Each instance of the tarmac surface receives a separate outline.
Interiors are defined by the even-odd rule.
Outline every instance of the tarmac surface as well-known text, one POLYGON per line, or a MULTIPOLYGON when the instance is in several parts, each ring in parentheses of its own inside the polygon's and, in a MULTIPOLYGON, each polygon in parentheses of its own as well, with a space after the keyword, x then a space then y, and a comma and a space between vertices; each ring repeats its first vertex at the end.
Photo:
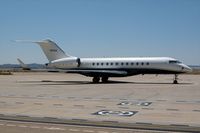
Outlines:
POLYGON ((3 133, 39 133, 61 133, 145 133, 166 133, 168 132, 160 131, 152 131, 142 130, 130 129, 112 128, 95 127, 85 126, 78 126, 68 125, 58 124, 60 125, 55 124, 37 123, 30 123, 18 122, 4 121, 0 121, 0 131, 3 131, 3 133))
MULTIPOLYGON (((75 74, 53 73, 34 73, 28 72, 26 73, 14 73, 14 75, 0 75, 0 119, 11 116, 15 118, 19 117, 19 121, 22 116, 30 117, 29 119, 37 117, 46 119, 51 118, 71 120, 75 120, 79 121, 83 124, 86 121, 94 123, 96 122, 109 123, 113 123, 112 125, 117 125, 115 123, 134 124, 144 125, 144 128, 138 128, 140 129, 144 129, 149 126, 148 130, 151 129, 151 125, 160 125, 161 129, 157 126, 153 127, 153 129, 162 131, 163 130, 169 131, 166 129, 162 129, 162 126, 173 126, 174 129, 183 128, 192 128, 190 129, 198 128, 194 130, 199 132, 200 124, 200 75, 180 75, 179 80, 180 84, 172 84, 173 75, 157 75, 159 76, 151 75, 141 75, 123 78, 111 78, 109 83, 101 84, 103 83, 95 84, 91 83, 91 78, 75 74)), ((180 132, 185 130, 176 130, 180 132)), ((119 133, 124 131, 119 131, 119 133)))

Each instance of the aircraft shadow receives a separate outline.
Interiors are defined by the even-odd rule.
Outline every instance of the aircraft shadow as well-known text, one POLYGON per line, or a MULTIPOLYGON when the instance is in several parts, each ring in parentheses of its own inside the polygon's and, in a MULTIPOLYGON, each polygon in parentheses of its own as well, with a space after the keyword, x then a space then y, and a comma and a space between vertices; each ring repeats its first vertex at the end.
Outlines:
POLYGON ((133 82, 118 81, 109 81, 105 83, 100 83, 102 82, 98 83, 95 83, 87 81, 53 81, 47 82, 41 81, 46 84, 40 84, 43 85, 81 85, 96 84, 132 84, 133 82))
MULTIPOLYGON (((104 83, 95 83, 87 81, 57 81, 47 80, 44 80, 40 81, 21 81, 21 83, 39 83, 41 85, 81 85, 96 84, 142 84, 140 85, 145 84, 154 85, 158 84, 156 85, 162 85, 166 84, 167 85, 171 84, 173 85, 173 83, 155 82, 136 82, 120 81, 115 81, 109 80, 108 82, 104 83)), ((175 85, 189 85, 194 83, 190 83, 182 82, 178 84, 174 84, 175 85)))

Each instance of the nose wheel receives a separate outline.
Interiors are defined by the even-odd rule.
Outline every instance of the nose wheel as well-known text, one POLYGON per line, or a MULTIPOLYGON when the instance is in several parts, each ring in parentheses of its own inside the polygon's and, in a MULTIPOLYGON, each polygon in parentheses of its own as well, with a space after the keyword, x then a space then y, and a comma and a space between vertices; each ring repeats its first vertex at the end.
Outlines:
POLYGON ((178 84, 178 75, 176 73, 174 79, 173 84, 178 84))

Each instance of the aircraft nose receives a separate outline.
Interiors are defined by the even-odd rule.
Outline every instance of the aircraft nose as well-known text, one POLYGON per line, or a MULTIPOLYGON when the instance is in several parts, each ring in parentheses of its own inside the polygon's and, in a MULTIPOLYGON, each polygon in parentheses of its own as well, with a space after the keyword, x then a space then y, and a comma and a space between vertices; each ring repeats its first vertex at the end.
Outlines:
POLYGON ((192 68, 191 68, 188 66, 183 64, 181 65, 182 67, 182 71, 188 73, 188 72, 192 72, 192 68))

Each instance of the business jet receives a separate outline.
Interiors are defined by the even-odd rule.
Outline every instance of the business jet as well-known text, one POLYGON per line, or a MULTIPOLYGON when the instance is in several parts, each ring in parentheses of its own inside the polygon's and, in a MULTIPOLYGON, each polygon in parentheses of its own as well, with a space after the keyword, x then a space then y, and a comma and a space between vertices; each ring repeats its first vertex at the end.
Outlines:
POLYGON ((17 60, 19 63, 20 67, 24 70, 31 70, 31 68, 20 59, 18 57, 17 60))
POLYGON ((141 74, 174 74, 175 76, 173 83, 176 84, 178 83, 178 74, 190 72, 192 71, 192 69, 186 65, 177 60, 173 58, 167 57, 142 57, 112 58, 81 58, 73 56, 70 55, 65 53, 56 43, 48 39, 47 40, 39 41, 32 41, 32 43, 34 43, 39 44, 39 45, 43 51, 49 61, 50 62, 45 65, 49 68, 58 69, 63 71, 67 73, 77 73, 86 76, 93 77, 93 82, 96 83, 100 82, 100 78, 103 83, 108 82, 109 77, 123 77, 136 75, 141 74))

